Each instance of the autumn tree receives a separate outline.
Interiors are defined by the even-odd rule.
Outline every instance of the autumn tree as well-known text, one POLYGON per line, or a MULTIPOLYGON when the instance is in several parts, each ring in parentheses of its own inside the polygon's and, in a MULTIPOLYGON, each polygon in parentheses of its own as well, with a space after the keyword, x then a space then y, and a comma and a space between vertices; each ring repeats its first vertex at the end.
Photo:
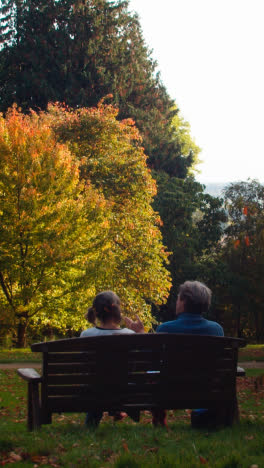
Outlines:
POLYGON ((97 109, 83 109, 73 112, 54 106, 46 113, 24 115, 14 107, 8 111, 6 118, 0 117, 0 195, 1 199, 0 264, 1 303, 10 313, 10 319, 18 328, 18 345, 24 344, 27 327, 48 325, 62 331, 68 329, 78 330, 83 324, 83 313, 89 301, 99 290, 111 288, 121 295, 128 315, 139 311, 147 326, 151 326, 149 300, 160 303, 165 300, 170 286, 169 275, 165 267, 167 255, 162 244, 159 228, 159 218, 150 205, 155 189, 155 185, 147 168, 143 150, 138 142, 139 135, 131 121, 116 121, 117 111, 110 107, 102 105, 97 109))
POLYGON ((105 230, 105 245, 100 254, 100 264, 94 279, 96 292, 105 289, 113 289, 119 294, 128 313, 139 313, 147 325, 151 325, 151 318, 150 301, 160 305, 166 300, 170 287, 170 278, 166 266, 168 255, 163 245, 160 230, 160 217, 153 209, 151 205, 156 191, 156 186, 146 163, 146 157, 143 150, 139 133, 131 119, 117 121, 118 110, 101 102, 98 108, 67 111, 59 107, 50 106, 50 113, 54 130, 60 141, 68 144, 71 150, 81 162, 81 177, 90 182, 105 198, 108 208, 104 224, 105 230))
POLYGON ((232 313, 236 321, 236 331, 238 336, 245 335, 250 335, 254 329, 254 337, 259 341, 263 341, 264 320, 263 307, 263 302, 264 298, 262 285, 264 272, 264 186, 257 181, 248 179, 248 181, 233 183, 227 186, 224 191, 225 205, 229 219, 229 223, 225 231, 225 241, 221 253, 222 261, 226 263, 230 281, 227 289, 229 293, 229 297, 227 303, 230 313, 232 313))
POLYGON ((79 164, 65 145, 57 143, 44 115, 40 117, 34 113, 26 117, 14 107, 8 111, 6 119, 0 118, 0 195, 1 201, 0 254, 0 282, 2 293, 13 320, 18 326, 18 345, 24 345, 27 326, 40 311, 48 309, 48 304, 53 304, 56 297, 61 297, 72 291, 82 280, 92 263, 94 268, 93 256, 95 240, 103 202, 99 194, 86 183, 79 178, 79 164))

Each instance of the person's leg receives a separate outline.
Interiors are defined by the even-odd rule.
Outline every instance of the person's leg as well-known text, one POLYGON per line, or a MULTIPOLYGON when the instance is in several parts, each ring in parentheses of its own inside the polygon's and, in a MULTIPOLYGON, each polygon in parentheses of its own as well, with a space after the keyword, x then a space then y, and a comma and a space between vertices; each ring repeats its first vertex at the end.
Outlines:
POLYGON ((120 421, 124 419, 124 418, 128 416, 136 422, 139 422, 140 420, 140 410, 136 409, 128 409, 130 410, 126 410, 126 412, 112 411, 109 412, 109 416, 113 416, 114 417, 114 421, 120 421))
POLYGON ((212 429, 224 423, 223 419, 223 415, 219 414, 216 409, 196 409, 192 411, 191 416, 191 424, 193 428, 208 428, 208 429, 212 428, 212 429))
POLYGON ((138 422, 140 421, 140 410, 136 409, 129 409, 128 411, 127 409, 127 414, 133 421, 138 422))
POLYGON ((166 410, 158 408, 152 410, 152 424, 155 426, 162 426, 167 427, 166 414, 166 410))
POLYGON ((102 411, 89 411, 88 413, 87 411, 85 422, 86 426, 93 427, 97 427, 102 419, 103 413, 102 411))
POLYGON ((118 421, 120 421, 124 419, 127 415, 125 412, 115 411, 111 411, 107 414, 109 414, 109 416, 113 416, 115 422, 118 421))

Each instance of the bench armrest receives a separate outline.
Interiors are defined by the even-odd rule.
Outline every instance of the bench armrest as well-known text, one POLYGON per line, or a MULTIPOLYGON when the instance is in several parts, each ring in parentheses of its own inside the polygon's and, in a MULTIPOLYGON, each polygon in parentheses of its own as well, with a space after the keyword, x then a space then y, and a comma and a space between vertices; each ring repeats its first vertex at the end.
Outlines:
POLYGON ((236 376, 245 376, 246 374, 245 370, 243 370, 245 369, 239 366, 237 366, 237 371, 236 376))
POLYGON ((20 377, 29 382, 33 382, 33 381, 37 383, 42 381, 42 378, 36 370, 32 368, 19 368, 21 369, 17 369, 17 372, 20 377))

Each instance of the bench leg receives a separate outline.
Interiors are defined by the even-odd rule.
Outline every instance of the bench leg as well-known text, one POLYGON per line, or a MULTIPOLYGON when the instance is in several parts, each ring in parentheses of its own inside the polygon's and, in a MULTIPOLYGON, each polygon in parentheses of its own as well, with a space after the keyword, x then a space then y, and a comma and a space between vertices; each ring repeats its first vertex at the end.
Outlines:
POLYGON ((234 423, 238 423, 239 421, 239 410, 238 406, 237 397, 235 397, 233 402, 227 410, 226 417, 226 423, 228 426, 232 426, 234 423))
POLYGON ((41 424, 51 424, 52 422, 52 414, 47 412, 45 409, 45 406, 42 406, 41 411, 41 424))
POLYGON ((43 407, 42 409, 41 416, 41 423, 44 424, 51 424, 52 422, 52 414, 45 411, 43 407))
POLYGON ((41 426, 40 417, 40 411, 39 390, 39 384, 33 381, 32 381, 28 383, 28 421, 27 419, 28 425, 28 430, 31 431, 36 429, 40 427, 41 426))
POLYGON ((233 402, 230 404, 221 408, 218 408, 216 412, 216 421, 218 425, 231 426, 235 423, 239 423, 239 411, 238 407, 237 398, 235 397, 233 402))

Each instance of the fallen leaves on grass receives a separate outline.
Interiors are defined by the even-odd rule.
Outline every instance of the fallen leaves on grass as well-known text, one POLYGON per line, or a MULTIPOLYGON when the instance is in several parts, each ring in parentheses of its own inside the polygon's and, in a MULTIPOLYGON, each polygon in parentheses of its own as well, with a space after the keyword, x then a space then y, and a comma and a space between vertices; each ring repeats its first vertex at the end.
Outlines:
POLYGON ((23 460, 23 457, 20 455, 14 452, 10 452, 9 455, 9 459, 11 463, 13 463, 23 460))
POLYGON ((126 452, 129 452, 129 449, 126 441, 124 440, 122 440, 122 444, 123 448, 126 452))
POLYGON ((55 468, 60 466, 58 463, 58 458, 53 456, 52 457, 39 455, 33 455, 35 456, 31 456, 30 459, 34 464, 40 465, 47 464, 55 468))
POLYGON ((240 411, 240 416, 242 420, 246 418, 252 421, 254 421, 260 418, 262 413, 262 407, 264 411, 264 387, 258 388, 256 391, 255 381, 256 377, 249 376, 241 379, 237 379, 237 389, 238 399, 240 411))
POLYGON ((40 465, 46 465, 50 466, 54 468, 60 468, 59 460, 56 456, 52 456, 32 455, 27 452, 24 452, 19 449, 18 448, 17 452, 12 451, 8 453, 4 454, 1 454, 3 458, 0 462, 0 466, 4 466, 8 464, 11 464, 20 462, 24 461, 28 461, 33 463, 35 468, 36 468, 40 465))
POLYGON ((159 447, 143 447, 147 449, 145 450, 144 454, 151 453, 157 453, 159 451, 159 447))
POLYGON ((198 458, 199 459, 201 464, 207 464, 208 462, 204 457, 198 454, 197 448, 196 447, 194 442, 192 445, 195 453, 198 458))
POLYGON ((103 460, 109 461, 109 460, 115 453, 112 449, 108 448, 103 450, 102 450, 101 454, 101 458, 105 459, 103 460))

